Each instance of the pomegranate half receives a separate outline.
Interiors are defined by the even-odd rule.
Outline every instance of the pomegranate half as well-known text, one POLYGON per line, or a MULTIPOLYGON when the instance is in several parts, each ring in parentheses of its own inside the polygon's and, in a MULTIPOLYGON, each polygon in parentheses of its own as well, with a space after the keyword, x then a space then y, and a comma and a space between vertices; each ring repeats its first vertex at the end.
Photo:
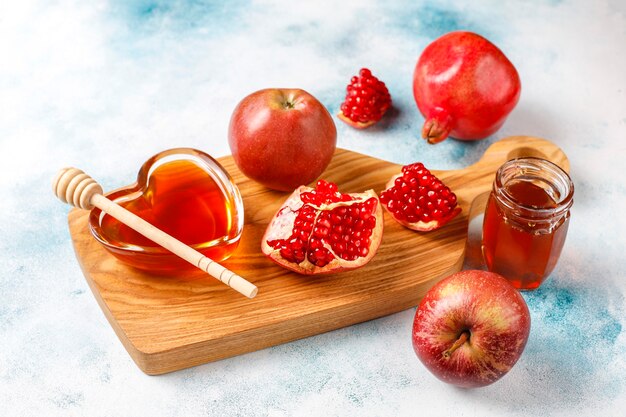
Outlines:
POLYGON ((375 192, 371 190, 360 193, 339 193, 335 183, 319 180, 314 188, 302 186, 295 190, 278 211, 269 224, 262 241, 262 252, 279 265, 301 274, 312 274, 331 273, 358 268, 364 265, 373 258, 381 242, 383 231, 383 213, 380 202, 375 192))

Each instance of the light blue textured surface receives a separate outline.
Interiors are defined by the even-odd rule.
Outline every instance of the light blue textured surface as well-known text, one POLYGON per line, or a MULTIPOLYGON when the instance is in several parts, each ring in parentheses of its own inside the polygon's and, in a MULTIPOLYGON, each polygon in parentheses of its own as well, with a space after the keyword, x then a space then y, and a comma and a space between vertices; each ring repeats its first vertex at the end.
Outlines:
POLYGON ((226 415, 425 416, 580 415, 623 416, 626 408, 626 263, 624 159, 626 152, 626 7, 622 0, 500 1, 475 2, 406 0, 396 2, 344 0, 340 2, 94 1, 3 1, 0 6, 0 321, 0 416, 183 416, 226 415), (368 131, 356 131, 337 121, 339 146, 403 164, 419 160, 434 169, 456 169, 476 161, 488 145, 505 136, 523 134, 545 137, 560 145, 569 156, 576 194, 568 240, 558 267, 540 291, 525 294, 534 321, 525 354, 511 372, 498 383, 481 390, 459 390, 439 382, 417 361, 409 341, 413 310, 281 346, 158 377, 148 377, 138 370, 109 326, 89 290, 73 255, 66 222, 67 208, 53 198, 49 184, 57 169, 70 164, 84 168, 108 190, 131 182, 142 162, 159 151, 176 146, 193 146, 217 156, 227 155, 226 131, 232 108, 247 94, 260 88, 282 86, 304 88, 320 99, 334 115, 339 108, 349 77, 365 66, 387 83, 396 106, 389 117, 368 131), (411 75, 419 53, 434 38, 455 28, 479 31, 500 46, 519 70, 523 85, 521 101, 502 129, 490 139, 470 144, 451 140, 431 147, 417 137, 423 119, 412 102, 411 75))

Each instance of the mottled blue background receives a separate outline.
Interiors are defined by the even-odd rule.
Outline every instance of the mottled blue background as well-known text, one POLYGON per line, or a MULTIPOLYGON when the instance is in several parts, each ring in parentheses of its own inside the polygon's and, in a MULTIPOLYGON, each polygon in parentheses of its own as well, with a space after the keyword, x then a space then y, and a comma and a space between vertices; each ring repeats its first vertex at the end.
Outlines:
POLYGON ((0 416, 83 416, 324 415, 328 416, 457 415, 623 416, 626 408, 625 261, 626 246, 624 160, 626 153, 626 4, 622 0, 492 1, 475 2, 408 0, 392 2, 344 0, 340 2, 238 1, 2 1, 0 3, 0 337, 0 416), (576 193, 569 236, 561 261, 550 279, 538 291, 524 294, 534 320, 528 346, 515 368, 499 382, 485 389, 466 391, 447 386, 430 375, 413 354, 410 338, 413 310, 303 340, 158 377, 148 377, 138 370, 112 331, 89 290, 73 255, 66 222, 67 208, 53 198, 49 182, 60 166, 82 166, 109 190, 130 182, 145 159, 166 148, 190 145, 220 157, 229 153, 225 134, 232 109, 246 94, 264 87, 302 87, 317 96, 334 115, 343 99, 346 83, 362 67, 368 67, 389 86, 395 107, 382 122, 366 131, 356 131, 337 121, 339 146, 400 163, 419 161, 434 169, 459 169, 477 160, 489 144, 509 135, 524 134, 549 138, 569 154, 576 193), (450 140, 433 147, 418 138, 423 119, 412 100, 411 76, 418 55, 433 38, 455 29, 469 29, 485 35, 502 48, 519 70, 523 85, 522 98, 501 131, 482 142, 466 143, 450 140))

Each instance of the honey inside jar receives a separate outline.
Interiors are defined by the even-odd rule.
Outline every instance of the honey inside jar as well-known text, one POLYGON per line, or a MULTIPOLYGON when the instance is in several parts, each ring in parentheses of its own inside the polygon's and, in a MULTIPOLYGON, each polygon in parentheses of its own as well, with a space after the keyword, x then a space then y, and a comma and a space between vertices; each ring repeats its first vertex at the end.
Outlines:
POLYGON ((555 267, 560 256, 565 240, 569 223, 569 208, 572 204, 573 186, 567 174, 551 163, 535 158, 525 158, 521 160, 508 161, 498 172, 493 190, 488 201, 483 224, 483 253, 488 269, 504 276, 517 288, 523 290, 537 289, 555 267))
MULTIPOLYGON (((140 172, 137 186, 131 189, 124 189, 111 193, 108 197, 153 225, 214 260, 219 261, 228 258, 237 247, 243 224, 241 200, 238 191, 234 194, 225 178, 195 158, 158 158, 159 154, 146 163, 140 172)), ((112 217, 101 213, 96 213, 97 225, 91 222, 94 235, 118 258, 136 268, 163 273, 195 270, 193 266, 112 217)))

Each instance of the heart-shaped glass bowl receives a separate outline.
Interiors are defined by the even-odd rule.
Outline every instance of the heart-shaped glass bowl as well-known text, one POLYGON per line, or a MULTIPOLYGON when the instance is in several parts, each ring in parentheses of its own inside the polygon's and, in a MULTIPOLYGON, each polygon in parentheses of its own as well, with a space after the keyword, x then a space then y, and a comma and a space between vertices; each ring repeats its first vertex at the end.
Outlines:
MULTIPOLYGON (((129 210, 160 229, 216 261, 225 260, 237 248, 244 224, 243 202, 239 190, 230 176, 218 162, 206 153, 190 148, 176 148, 159 153, 144 163, 140 170, 135 184, 105 194, 108 198, 129 210)), ((193 266, 95 207, 89 215, 90 230, 96 240, 121 261, 136 268, 159 274, 172 274, 195 270, 193 266)))

